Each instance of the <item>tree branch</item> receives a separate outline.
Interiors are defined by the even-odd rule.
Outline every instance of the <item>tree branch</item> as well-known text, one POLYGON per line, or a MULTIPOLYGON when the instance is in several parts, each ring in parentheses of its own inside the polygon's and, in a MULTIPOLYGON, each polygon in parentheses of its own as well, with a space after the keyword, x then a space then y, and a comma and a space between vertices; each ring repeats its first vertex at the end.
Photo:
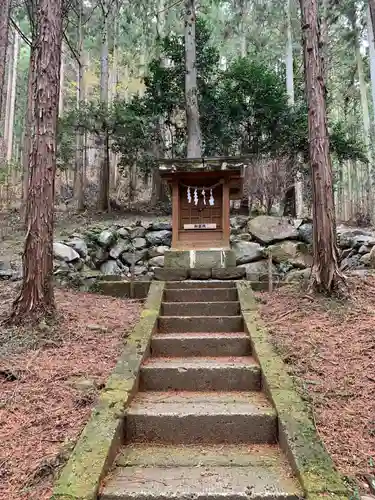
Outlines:
POLYGON ((81 62, 79 55, 73 47, 70 42, 65 32, 63 34, 64 39, 70 50, 72 54, 76 60, 79 66, 81 66, 82 63, 81 62))
POLYGON ((15 30, 19 33, 20 36, 27 45, 31 47, 32 43, 21 30, 16 23, 12 18, 13 17, 10 17, 10 21, 15 30))

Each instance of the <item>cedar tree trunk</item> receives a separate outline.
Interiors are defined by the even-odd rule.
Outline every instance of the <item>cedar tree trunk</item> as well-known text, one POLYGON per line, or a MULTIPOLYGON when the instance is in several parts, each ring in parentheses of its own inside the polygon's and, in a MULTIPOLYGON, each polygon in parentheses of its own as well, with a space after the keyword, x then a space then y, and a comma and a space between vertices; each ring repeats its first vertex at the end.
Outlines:
POLYGON ((186 0, 185 4, 185 89, 186 109, 187 129, 188 142, 187 143, 187 158, 196 158, 201 157, 201 132, 199 118, 199 113, 197 93, 196 47, 195 34, 195 25, 196 21, 195 14, 195 0, 186 0))
POLYGON ((26 205, 26 234, 23 258, 23 281, 21 291, 14 303, 9 322, 15 323, 38 322, 54 313, 55 307, 53 284, 53 231, 54 209, 54 187, 56 163, 56 135, 59 97, 60 68, 62 33, 62 0, 39 0, 37 15, 37 32, 35 62, 32 67, 32 90, 34 102, 33 121, 29 167, 28 195, 26 205))
POLYGON ((329 294, 339 291, 344 283, 344 278, 339 269, 336 236, 334 204, 332 181, 332 169, 329 151, 329 142, 326 118, 325 87, 322 71, 322 58, 319 51, 321 46, 318 22, 318 0, 300 0, 304 54, 306 95, 308 103, 309 157, 312 179, 313 203, 313 245, 314 263, 312 277, 312 287, 318 291, 329 294))

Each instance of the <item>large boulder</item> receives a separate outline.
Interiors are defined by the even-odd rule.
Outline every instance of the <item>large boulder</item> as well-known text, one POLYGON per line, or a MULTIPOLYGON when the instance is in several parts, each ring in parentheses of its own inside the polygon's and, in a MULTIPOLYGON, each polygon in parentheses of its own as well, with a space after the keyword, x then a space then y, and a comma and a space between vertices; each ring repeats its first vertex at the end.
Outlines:
POLYGON ((164 255, 160 255, 155 257, 154 257, 149 260, 149 265, 153 267, 164 267, 164 259, 165 259, 164 255))
POLYGON ((147 242, 145 238, 141 237, 137 237, 133 239, 132 244, 135 249, 138 250, 145 248, 147 246, 147 242))
POLYGON ((150 246, 171 246, 172 234, 172 232, 168 230, 162 230, 158 231, 153 231, 149 232, 146 234, 146 238, 150 246))
POLYGON ((170 231, 172 230, 172 226, 171 222, 153 222, 150 229, 153 231, 160 231, 165 230, 170 231))
POLYGON ((103 248, 107 248, 111 246, 114 242, 116 238, 116 234, 112 231, 108 230, 103 230, 99 235, 97 239, 99 245, 103 247, 103 248))
POLYGON ((74 249, 80 256, 81 257, 85 259, 88 255, 88 248, 86 242, 81 238, 76 237, 66 242, 66 244, 74 249))
POLYGON ((80 259, 80 256, 78 252, 68 245, 65 244, 60 242, 54 242, 53 245, 53 255, 56 260, 60 260, 68 263, 80 259))
POLYGON ((146 234, 146 230, 144 227, 140 226, 132 228, 129 228, 129 234, 131 239, 140 238, 144 238, 145 234, 146 234))
POLYGON ((312 223, 305 223, 300 226, 299 225, 298 231, 299 239, 308 244, 312 244, 313 242, 313 228, 312 223))
POLYGON ((298 239, 298 232, 295 226, 291 223, 289 219, 285 217, 277 217, 262 215, 248 221, 248 229, 254 238, 264 244, 269 244, 273 242, 288 239, 298 239))
MULTIPOLYGON (((252 281, 267 281, 269 274, 269 265, 268 260, 262 260, 258 261, 245 264, 238 266, 244 268, 246 272, 246 279, 252 281)), ((271 271, 272 275, 277 275, 277 270, 273 263, 271 266, 271 271)))
POLYGON ((128 229, 125 228, 125 227, 121 227, 117 230, 117 234, 120 238, 127 239, 130 237, 128 229))
POLYGON ((363 266, 361 259, 362 256, 358 254, 354 254, 342 260, 340 264, 340 269, 343 270, 350 270, 360 268, 363 266))
POLYGON ((108 259, 109 255, 108 251, 102 247, 98 247, 90 254, 91 260, 94 266, 98 267, 104 262, 108 259))
POLYGON ((110 257, 114 259, 118 259, 121 255, 123 253, 130 250, 131 247, 129 243, 124 240, 120 239, 110 251, 109 253, 110 257))
POLYGON ((359 248, 363 245, 369 246, 371 247, 375 245, 375 234, 365 230, 357 228, 357 229, 348 228, 344 226, 338 226, 337 231, 338 240, 338 244, 340 248, 359 248))
POLYGON ((375 245, 371 250, 369 254, 369 257, 365 260, 367 260, 367 265, 368 265, 373 269, 375 269, 375 245))
POLYGON ((259 243, 243 241, 239 241, 232 244, 232 249, 235 253, 236 257, 236 263, 237 265, 241 264, 245 264, 251 262, 262 259, 263 253, 263 248, 259 243))
POLYGON ((295 267, 302 269, 307 267, 311 267, 313 263, 313 257, 308 251, 307 245, 303 243, 289 240, 285 240, 285 241, 272 245, 267 248, 267 252, 272 255, 272 260, 278 264, 289 263, 295 267))
POLYGON ((101 265, 100 268, 101 273, 105 275, 121 275, 124 273, 124 269, 120 267, 116 261, 114 260, 108 260, 101 265))
POLYGON ((159 256, 164 256, 165 252, 169 250, 171 248, 167 246, 158 246, 149 249, 149 257, 151 258, 159 256))
POLYGON ((133 252, 124 252, 121 256, 121 261, 125 264, 129 266, 131 266, 133 262, 133 260, 135 264, 141 261, 146 259, 148 255, 148 253, 147 249, 143 249, 133 252))

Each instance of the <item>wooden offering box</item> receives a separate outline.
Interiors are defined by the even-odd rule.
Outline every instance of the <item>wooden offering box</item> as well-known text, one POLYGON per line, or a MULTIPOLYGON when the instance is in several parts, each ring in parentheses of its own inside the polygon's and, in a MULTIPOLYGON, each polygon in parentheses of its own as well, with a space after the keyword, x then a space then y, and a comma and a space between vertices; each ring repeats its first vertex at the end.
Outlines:
POLYGON ((229 249, 230 225, 229 207, 231 199, 239 199, 242 195, 242 171, 243 163, 234 158, 203 158, 198 159, 170 159, 162 161, 159 170, 163 179, 170 185, 172 194, 172 250, 196 250, 229 249))

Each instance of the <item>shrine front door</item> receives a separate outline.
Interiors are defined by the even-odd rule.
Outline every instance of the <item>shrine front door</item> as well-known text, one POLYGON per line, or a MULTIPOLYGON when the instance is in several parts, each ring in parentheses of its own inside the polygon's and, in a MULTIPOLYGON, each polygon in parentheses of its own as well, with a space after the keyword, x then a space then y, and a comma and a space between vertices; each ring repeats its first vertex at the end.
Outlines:
POLYGON ((204 188, 203 184, 190 187, 185 184, 179 185, 179 216, 178 239, 178 247, 181 249, 195 249, 218 248, 223 247, 223 183, 218 183, 211 189, 204 188))

